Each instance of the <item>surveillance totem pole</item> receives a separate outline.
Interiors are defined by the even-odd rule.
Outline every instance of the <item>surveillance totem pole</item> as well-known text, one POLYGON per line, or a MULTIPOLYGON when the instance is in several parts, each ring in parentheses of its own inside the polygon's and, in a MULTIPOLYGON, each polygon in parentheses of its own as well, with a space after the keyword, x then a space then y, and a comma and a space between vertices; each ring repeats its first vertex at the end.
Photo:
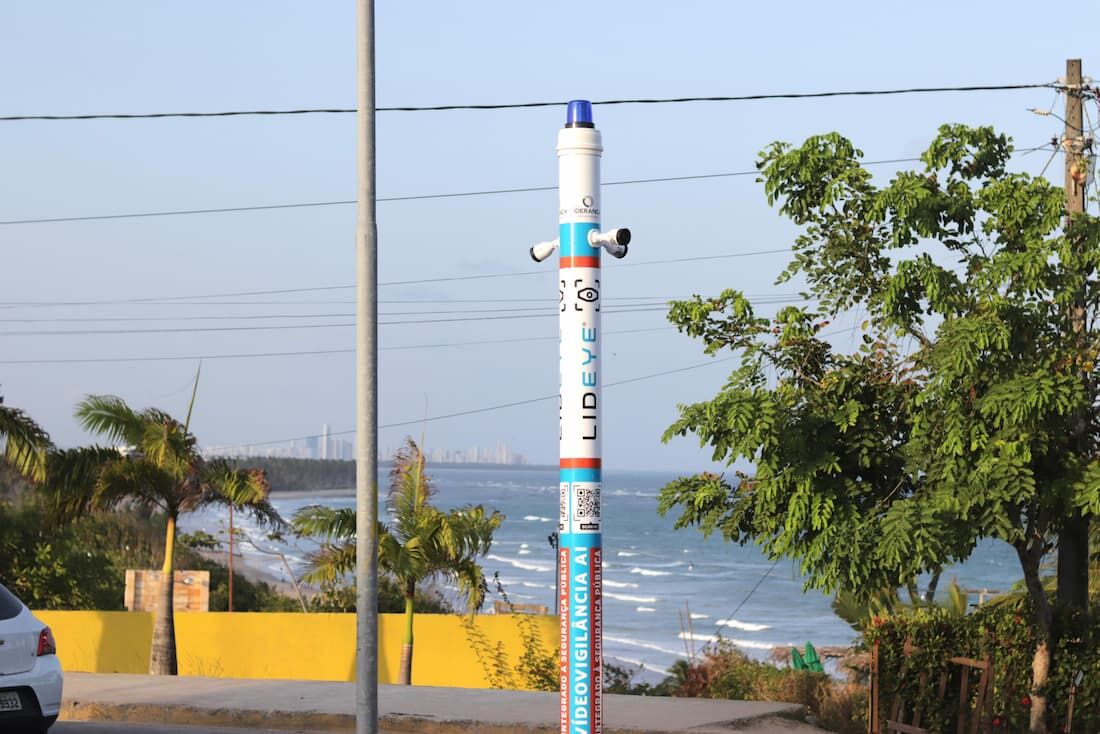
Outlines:
POLYGON ((600 385, 601 335, 600 312, 600 247, 618 259, 626 255, 630 238, 628 228, 600 232, 600 177, 601 135, 594 127, 591 102, 579 100, 569 102, 565 127, 559 131, 557 149, 559 164, 559 239, 531 247, 532 258, 540 262, 559 249, 560 361, 559 447, 560 451, 558 589, 560 608, 560 734, 602 734, 602 586, 600 385))

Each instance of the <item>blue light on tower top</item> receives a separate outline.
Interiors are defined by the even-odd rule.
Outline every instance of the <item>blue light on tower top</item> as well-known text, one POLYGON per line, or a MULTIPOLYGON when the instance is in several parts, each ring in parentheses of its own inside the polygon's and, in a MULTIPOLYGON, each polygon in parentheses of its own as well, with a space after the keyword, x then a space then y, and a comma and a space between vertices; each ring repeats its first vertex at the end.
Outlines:
POLYGON ((577 127, 586 128, 594 128, 592 108, 592 103, 587 100, 572 100, 568 102, 567 111, 566 128, 573 128, 577 127))

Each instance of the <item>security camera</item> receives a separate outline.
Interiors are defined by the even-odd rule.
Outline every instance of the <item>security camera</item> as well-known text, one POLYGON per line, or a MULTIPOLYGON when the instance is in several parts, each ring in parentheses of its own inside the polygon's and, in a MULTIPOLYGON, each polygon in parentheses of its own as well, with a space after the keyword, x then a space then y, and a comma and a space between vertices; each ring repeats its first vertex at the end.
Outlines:
POLYGON ((541 262, 548 258, 558 247, 559 244, 558 239, 537 244, 530 249, 530 253, 533 260, 537 262, 541 262))
POLYGON ((588 235, 589 244, 593 247, 604 247, 608 253, 617 258, 622 258, 627 254, 628 245, 631 240, 631 231, 627 228, 620 228, 601 233, 592 229, 588 235))

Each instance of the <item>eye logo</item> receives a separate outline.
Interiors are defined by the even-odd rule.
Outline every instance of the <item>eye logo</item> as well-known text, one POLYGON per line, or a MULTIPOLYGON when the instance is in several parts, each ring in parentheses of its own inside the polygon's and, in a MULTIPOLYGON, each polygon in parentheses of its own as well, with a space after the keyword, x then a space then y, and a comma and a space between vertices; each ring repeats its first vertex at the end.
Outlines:
POLYGON ((585 208, 591 208, 594 202, 594 198, 591 195, 587 195, 582 198, 582 203, 585 208))
POLYGON ((578 298, 589 303, 595 302, 599 296, 598 292, 593 287, 585 287, 587 288, 580 289, 577 294, 578 298))

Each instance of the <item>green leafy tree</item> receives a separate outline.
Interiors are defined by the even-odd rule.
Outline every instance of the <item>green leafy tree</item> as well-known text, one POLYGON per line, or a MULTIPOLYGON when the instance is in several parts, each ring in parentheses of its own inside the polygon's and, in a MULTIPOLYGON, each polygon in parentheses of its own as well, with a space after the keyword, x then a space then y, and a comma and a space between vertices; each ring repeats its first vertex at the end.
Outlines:
MULTIPOLYGON (((417 584, 439 576, 455 581, 466 598, 469 611, 474 612, 483 605, 487 589, 483 570, 475 560, 489 551, 493 534, 504 518, 498 511, 487 513, 480 504, 443 512, 429 503, 436 490, 425 471, 425 458, 416 443, 410 439, 394 458, 387 504, 393 522, 388 525, 379 522, 378 564, 381 570, 396 579, 404 594, 405 627, 398 683, 411 684, 413 645, 413 625, 417 584)), ((354 511, 348 508, 336 509, 316 505, 302 508, 291 522, 300 534, 322 538, 321 547, 309 556, 310 570, 305 579, 322 583, 340 579, 354 569, 356 557, 356 520, 354 511)))
MULTIPOLYGON (((675 481, 661 491, 660 510, 680 509, 678 527, 692 525, 739 542, 756 541, 770 557, 797 558, 810 586, 863 596, 909 584, 917 575, 966 558, 981 538, 1003 539, 1015 548, 1030 597, 1036 634, 1031 728, 1043 732, 1052 639, 1052 607, 1040 581, 1040 564, 1067 528, 1100 512, 1095 365, 1099 344, 1100 222, 1084 214, 1064 223, 1063 192, 1043 179, 1006 171, 1012 143, 989 128, 945 125, 922 157, 922 170, 900 172, 884 186, 876 186, 852 143, 838 134, 811 137, 797 148, 778 142, 764 151, 758 164, 769 200, 800 227, 791 264, 780 280, 803 276, 816 306, 784 308, 774 319, 760 318, 745 298, 734 291, 672 304, 669 318, 681 331, 702 339, 710 355, 730 348, 741 361, 715 399, 683 407, 664 439, 693 432, 719 462, 752 462, 753 477, 704 474, 675 481), (850 354, 832 348, 821 333, 835 314, 865 312, 860 348, 850 354)), ((1059 588, 1060 601, 1080 611, 1078 588, 1059 588)))
POLYGON ((146 408, 136 412, 119 397, 91 395, 77 405, 76 416, 84 428, 121 448, 91 447, 53 451, 48 457, 44 484, 53 499, 59 518, 72 520, 94 511, 112 510, 121 506, 163 512, 167 519, 160 594, 157 601, 150 662, 151 674, 175 675, 177 671, 173 600, 177 524, 181 515, 209 505, 238 506, 264 524, 282 524, 282 520, 267 500, 268 488, 262 471, 237 469, 226 461, 203 459, 194 436, 189 430, 190 412, 183 423, 157 408, 146 408))

